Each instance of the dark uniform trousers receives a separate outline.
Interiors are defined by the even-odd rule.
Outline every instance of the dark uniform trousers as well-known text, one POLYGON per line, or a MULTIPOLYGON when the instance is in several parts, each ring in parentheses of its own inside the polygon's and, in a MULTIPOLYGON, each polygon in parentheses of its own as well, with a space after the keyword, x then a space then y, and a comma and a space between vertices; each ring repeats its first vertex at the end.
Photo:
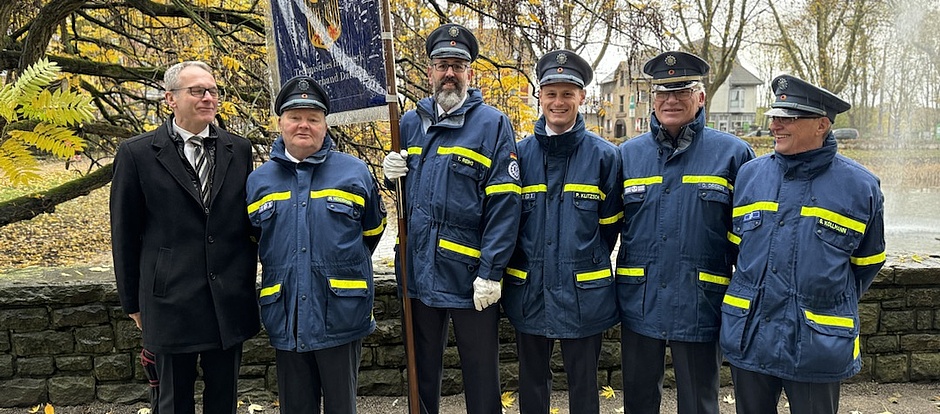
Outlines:
MULTIPOLYGON (((719 374, 721 359, 720 351, 717 341, 700 343, 669 341, 676 381, 677 395, 677 414, 718 414, 719 374)), ((665 365, 665 349, 667 341, 644 336, 624 328, 621 332, 623 383, 625 414, 652 414, 660 412, 660 408, 665 365)))
MULTIPOLYGON (((556 339, 548 338, 544 336, 524 334, 517 331, 516 335, 519 364, 519 401, 521 414, 549 414, 552 384, 551 357, 556 339)), ((571 413, 599 414, 599 401, 597 375, 603 332, 588 337, 573 339, 560 339, 562 359, 568 382, 569 406, 571 413)))
POLYGON ((285 414, 297 414, 320 413, 320 400, 323 399, 323 413, 328 414, 351 414, 356 412, 357 376, 360 361, 362 340, 358 339, 349 343, 325 349, 301 353, 292 351, 276 350, 276 360, 280 411, 285 414))
POLYGON ((411 299, 415 341, 416 364, 421 414, 438 414, 439 410, 443 369, 443 355, 448 339, 448 321, 452 319, 462 373, 466 405, 468 414, 490 414, 502 412, 498 362, 499 358, 498 339, 499 305, 494 304, 481 311, 473 309, 457 309, 429 307, 417 299, 411 299))
POLYGON ((823 383, 811 383, 786 380, 772 376, 742 369, 732 366, 731 371, 734 384, 736 412, 740 414, 763 413, 777 413, 777 408, 782 390, 786 391, 791 413, 808 414, 836 414, 838 409, 840 393, 840 382, 823 383))
POLYGON ((159 384, 159 414, 191 414, 195 413, 194 387, 197 374, 197 361, 202 370, 202 376, 205 387, 203 393, 203 414, 232 414, 236 413, 237 389, 237 382, 242 352, 242 343, 227 349, 220 349, 189 353, 158 353, 155 358, 155 362, 159 384))

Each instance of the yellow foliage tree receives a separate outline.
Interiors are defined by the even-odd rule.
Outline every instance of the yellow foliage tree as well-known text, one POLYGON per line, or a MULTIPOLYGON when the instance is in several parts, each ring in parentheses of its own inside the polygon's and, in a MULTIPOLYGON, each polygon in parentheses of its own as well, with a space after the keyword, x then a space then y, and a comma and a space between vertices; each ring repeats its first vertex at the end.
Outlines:
POLYGON ((47 88, 58 78, 60 67, 46 59, 42 59, 27 68, 15 82, 0 86, 0 116, 5 120, 0 136, 0 176, 5 176, 15 185, 24 184, 37 177, 38 163, 31 150, 36 150, 67 160, 83 149, 85 144, 81 137, 77 136, 72 128, 92 119, 94 108, 91 104, 91 98, 68 90, 47 88))

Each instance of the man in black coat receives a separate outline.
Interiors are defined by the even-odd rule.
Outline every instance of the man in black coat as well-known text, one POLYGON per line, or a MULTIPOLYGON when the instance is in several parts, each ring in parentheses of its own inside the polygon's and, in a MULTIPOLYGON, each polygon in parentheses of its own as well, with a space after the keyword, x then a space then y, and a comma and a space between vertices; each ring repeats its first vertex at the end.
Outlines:
POLYGON ((158 411, 162 414, 193 413, 197 360, 202 369, 205 388, 203 393, 204 413, 235 413, 237 380, 243 342, 260 330, 257 302, 255 295, 257 245, 250 238, 250 225, 247 214, 245 184, 252 167, 250 142, 212 124, 219 102, 219 91, 210 69, 205 63, 189 61, 170 66, 165 75, 165 98, 173 113, 172 117, 155 130, 130 139, 121 145, 115 157, 110 201, 113 257, 119 296, 124 310, 142 331, 144 348, 155 354, 155 365, 160 384, 158 411))

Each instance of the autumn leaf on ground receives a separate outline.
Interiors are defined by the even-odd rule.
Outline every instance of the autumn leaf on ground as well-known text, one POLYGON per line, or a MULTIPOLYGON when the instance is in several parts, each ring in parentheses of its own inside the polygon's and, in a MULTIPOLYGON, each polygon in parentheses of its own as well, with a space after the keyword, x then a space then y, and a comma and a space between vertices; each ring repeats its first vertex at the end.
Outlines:
POLYGON ((264 407, 258 404, 251 404, 248 406, 248 410, 249 414, 254 414, 255 412, 259 412, 264 410, 264 407))
POLYGON ((46 404, 44 408, 44 414, 54 414, 55 412, 55 411, 54 407, 50 404, 46 404))
POLYGON ((729 404, 734 404, 736 400, 735 399, 733 395, 734 394, 729 394, 722 397, 722 402, 729 404))
POLYGON ((599 394, 603 397, 607 399, 611 399, 616 397, 616 395, 615 391, 612 387, 608 386, 604 386, 599 394))
POLYGON ((240 400, 238 400, 236 404, 237 408, 240 408, 243 404, 244 406, 244 401, 240 400))
POLYGON ((921 263, 924 261, 924 258, 916 254, 915 254, 911 256, 911 258, 914 262, 921 263))
POLYGON ((554 408, 554 407, 550 409, 550 414, 557 414, 561 411, 560 410, 559 408, 554 408))
POLYGON ((502 407, 507 408, 508 408, 514 405, 515 399, 514 392, 508 391, 501 394, 501 401, 502 407))
POLYGON ((140 408, 137 412, 136 414, 150 414, 152 409, 144 407, 146 408, 140 408))
POLYGON ((279 400, 275 400, 272 404, 272 406, 276 408, 279 407, 279 400))
POLYGON ((30 414, 34 414, 38 412, 42 407, 42 404, 36 406, 31 408, 29 411, 30 414))

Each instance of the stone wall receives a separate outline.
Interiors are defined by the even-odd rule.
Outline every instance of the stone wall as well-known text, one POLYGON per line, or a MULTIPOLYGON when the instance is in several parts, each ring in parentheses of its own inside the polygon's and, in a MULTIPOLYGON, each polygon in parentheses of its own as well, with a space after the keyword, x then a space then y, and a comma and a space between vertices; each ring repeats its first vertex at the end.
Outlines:
MULTIPOLYGON (((140 335, 133 323, 120 309, 110 268, 84 268, 80 269, 28 269, 0 276, 0 407, 27 406, 48 402, 54 405, 74 405, 94 401, 126 403, 146 400, 149 391, 139 363, 140 335)), ((882 271, 861 305, 864 370, 851 381, 898 382, 940 380, 940 260, 931 257, 925 261, 895 260, 882 271)), ((360 395, 404 395, 404 352, 400 337, 400 303, 395 297, 395 284, 387 269, 378 270, 374 313, 379 327, 364 342, 360 375, 360 395)), ((277 388, 273 353, 263 333, 245 343, 239 388, 240 396, 258 401, 273 400, 277 388)), ((598 377, 601 384, 621 389, 619 328, 614 328, 605 334, 598 377)), ((515 391, 518 379, 513 329, 504 318, 500 327, 502 388, 515 391)), ((445 351, 443 394, 459 393, 462 389, 458 355, 455 348, 450 347, 445 351)), ((560 360, 557 354, 554 362, 556 390, 567 388, 560 360)), ((722 383, 728 385, 730 376, 725 366, 722 383)), ((667 370, 666 386, 672 386, 671 370, 667 370)))

